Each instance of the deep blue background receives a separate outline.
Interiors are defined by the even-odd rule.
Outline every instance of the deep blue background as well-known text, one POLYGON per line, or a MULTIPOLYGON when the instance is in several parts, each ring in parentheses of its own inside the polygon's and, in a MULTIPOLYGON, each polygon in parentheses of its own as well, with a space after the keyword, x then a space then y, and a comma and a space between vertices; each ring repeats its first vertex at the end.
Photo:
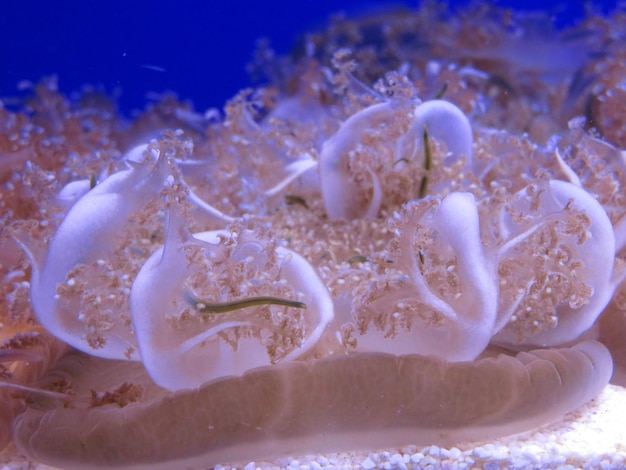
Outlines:
MULTIPOLYGON (((322 28, 330 15, 338 11, 357 14, 400 4, 415 8, 418 1, 324 0, 291 0, 240 1, 182 0, 174 1, 152 0, 106 0, 92 2, 87 0, 0 0, 0 97, 16 97, 16 84, 22 80, 38 81, 42 76, 56 74, 59 78, 60 89, 66 92, 77 90, 84 84, 101 85, 109 94, 118 89, 120 107, 126 112, 143 107, 146 101, 146 92, 172 90, 182 99, 190 99, 201 112, 211 106, 221 107, 225 101, 250 82, 245 66, 250 61, 256 40, 265 36, 279 53, 287 53, 299 35, 309 30, 322 28)), ((553 0, 504 0, 492 3, 542 11, 560 24, 575 22, 584 12, 584 2, 568 0, 558 2, 553 0)), ((451 1, 453 5, 467 3, 463 1, 451 1)))

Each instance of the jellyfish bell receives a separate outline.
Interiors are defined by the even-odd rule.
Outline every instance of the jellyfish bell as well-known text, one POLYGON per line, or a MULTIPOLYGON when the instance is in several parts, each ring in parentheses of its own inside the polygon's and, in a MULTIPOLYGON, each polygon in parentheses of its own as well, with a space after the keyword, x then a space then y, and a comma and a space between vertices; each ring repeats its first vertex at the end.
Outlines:
POLYGON ((586 342, 571 348, 523 352, 515 356, 502 355, 470 362, 451 363, 432 357, 370 353, 334 356, 312 362, 295 361, 260 367, 238 376, 216 379, 196 389, 167 394, 152 389, 132 363, 111 362, 103 368, 99 379, 95 372, 100 359, 96 358, 81 380, 84 386, 93 388, 89 381, 101 382, 102 376, 109 378, 116 393, 96 393, 111 399, 100 404, 28 410, 17 418, 14 440, 19 450, 37 461, 67 469, 130 468, 201 468, 222 463, 275 458, 286 452, 323 452, 417 443, 445 445, 509 435, 553 421, 596 395, 609 380, 612 369, 610 354, 599 342, 586 342), (127 378, 147 385, 129 401, 125 395, 131 387, 118 387, 127 378))

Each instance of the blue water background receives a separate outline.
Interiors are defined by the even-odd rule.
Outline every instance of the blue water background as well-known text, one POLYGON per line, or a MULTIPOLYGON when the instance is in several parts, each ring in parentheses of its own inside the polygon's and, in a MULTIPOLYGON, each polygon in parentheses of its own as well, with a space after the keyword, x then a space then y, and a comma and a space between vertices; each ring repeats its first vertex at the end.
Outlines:
MULTIPOLYGON (((226 100, 251 83, 246 69, 258 38, 267 37, 278 53, 285 54, 305 31, 322 29, 331 14, 340 11, 355 15, 387 9, 394 5, 404 5, 415 9, 417 1, 300 0, 227 1, 195 0, 162 1, 132 0, 84 1, 76 0, 0 0, 0 96, 7 103, 17 102, 17 84, 23 80, 38 81, 45 75, 58 75, 61 90, 67 93, 80 89, 85 84, 97 85, 110 94, 119 94, 118 101, 121 110, 127 114, 144 107, 147 92, 175 91, 181 99, 191 100, 197 110, 203 111, 210 107, 221 108, 226 100)), ((595 2, 539 0, 507 0, 493 3, 504 6, 541 11, 560 26, 576 23, 588 7, 605 11, 614 8, 615 2, 595 2)), ((452 1, 452 6, 457 7, 468 2, 452 1)))

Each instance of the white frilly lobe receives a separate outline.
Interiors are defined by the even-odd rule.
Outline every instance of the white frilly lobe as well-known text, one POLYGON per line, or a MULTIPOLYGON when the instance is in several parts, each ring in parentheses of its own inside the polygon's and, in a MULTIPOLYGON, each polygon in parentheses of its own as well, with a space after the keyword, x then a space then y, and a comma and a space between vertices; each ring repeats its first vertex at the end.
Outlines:
MULTIPOLYGON (((352 116, 344 122, 336 133, 324 143, 319 160, 319 167, 322 196, 329 219, 349 219, 367 217, 375 217, 380 209, 382 198, 373 197, 368 207, 362 207, 361 201, 365 195, 359 194, 360 190, 351 173, 351 150, 357 148, 378 121, 392 114, 398 105, 394 100, 367 107, 352 116)), ((449 153, 443 163, 450 164, 462 157, 467 158, 467 165, 471 164, 473 135, 469 120, 461 110, 452 103, 442 100, 432 100, 417 105, 414 111, 414 123, 408 132, 395 143, 391 142, 396 148, 396 161, 402 158, 412 160, 424 149, 423 135, 425 126, 432 137, 445 144, 449 153)), ((370 171, 374 188, 378 187, 377 175, 370 171)))
POLYGON ((448 153, 442 164, 450 165, 462 157, 466 157, 466 164, 471 167, 472 161, 472 153, 473 135, 471 125, 463 111, 453 104, 444 100, 435 99, 421 103, 414 110, 414 123, 410 130, 398 141, 396 149, 398 158, 404 158, 413 159, 424 147, 423 135, 425 127, 430 137, 446 145, 448 153))
POLYGON ((382 117, 391 114, 394 108, 394 102, 390 101, 370 106, 353 115, 344 122, 336 133, 324 142, 319 161, 320 182, 325 209, 330 219, 355 218, 361 217, 368 211, 354 205, 361 197, 358 186, 354 181, 351 173, 349 152, 361 142, 368 131, 382 117))
MULTIPOLYGON (((409 219, 400 236, 400 254, 397 263, 410 276, 412 287, 400 294, 392 293, 389 299, 387 309, 396 300, 416 300, 443 317, 442 323, 434 325, 415 319, 410 331, 399 331, 391 338, 384 338, 382 333, 371 326, 365 335, 358 337, 358 351, 382 351, 394 354, 412 354, 431 355, 453 362, 474 360, 487 347, 493 334, 497 313, 497 300, 498 292, 494 266, 485 255, 481 240, 478 211, 473 195, 466 193, 451 193, 434 208, 424 212, 419 209, 412 211, 412 203, 408 204, 409 219), (454 299, 443 299, 426 281, 420 267, 414 241, 418 224, 436 230, 439 234, 441 243, 449 246, 454 252, 458 264, 457 269, 461 295, 454 299)), ((381 306, 385 301, 385 297, 381 296, 381 306)), ((421 256, 429 257, 428 250, 421 256)))
MULTIPOLYGON (((529 226, 522 228, 503 212, 501 229, 506 241, 497 256, 501 258, 545 223, 563 216, 566 207, 582 212, 591 220, 587 239, 582 243, 577 243, 574 237, 569 237, 567 247, 570 258, 580 260, 583 266, 575 272, 567 273, 578 282, 583 282, 592 289, 592 294, 584 305, 574 309, 567 303, 562 303, 557 307, 556 314, 559 323, 553 328, 548 328, 526 339, 523 344, 539 346, 553 346, 566 343, 575 339, 590 328, 611 300, 622 273, 615 273, 615 239, 612 225, 606 212, 600 203, 591 195, 578 185, 558 180, 550 180, 547 186, 540 196, 539 209, 542 215, 529 226)), ((513 334, 505 329, 495 336, 495 341, 499 343, 519 344, 513 334)), ((510 317, 513 306, 501 305, 499 310, 508 314, 499 319, 499 330, 510 317)), ((525 190, 520 191, 519 200, 524 201, 525 190)), ((526 211, 523 201, 516 209, 526 211)))
MULTIPOLYGON (((20 244, 31 259, 33 267, 31 287, 31 301, 38 320, 51 334, 80 350, 96 356, 113 359, 138 359, 134 334, 122 317, 130 312, 120 312, 109 319, 112 326, 105 331, 98 330, 105 340, 102 347, 95 348, 86 340, 91 327, 81 319, 80 299, 68 300, 57 296, 57 288, 68 281, 68 274, 80 265, 89 265, 112 255, 113 243, 123 232, 133 213, 142 210, 151 199, 158 196, 161 189, 173 181, 175 160, 170 156, 160 155, 160 149, 150 149, 146 143, 130 149, 124 158, 128 168, 112 174, 91 188, 91 180, 81 180, 69 183, 60 192, 58 198, 60 202, 70 207, 62 222, 51 240, 44 263, 40 263, 25 244, 20 244)), ((196 208, 196 214, 214 223, 224 224, 234 220, 198 198, 190 189, 188 199, 196 208)), ((178 180, 178 184, 185 185, 184 181, 178 180)))
MULTIPOLYGON (((45 263, 41 267, 33 260, 33 277, 31 283, 31 301, 38 321, 54 336, 82 351, 107 358, 123 359, 135 343, 132 332, 119 318, 113 319, 114 324, 106 334, 106 342, 100 349, 92 349, 86 338, 88 327, 80 318, 80 307, 77 301, 68 303, 57 296, 57 285, 67 282, 67 276, 76 266, 93 263, 110 255, 111 241, 122 232, 132 213, 143 208, 162 186, 169 173, 166 159, 158 159, 154 165, 133 163, 129 160, 129 168, 113 174, 84 194, 74 203, 58 228, 50 243, 45 263)), ((69 192, 80 195, 80 191, 76 193, 73 186, 69 192)))
MULTIPOLYGON (((224 248, 219 245, 219 237, 228 235, 223 231, 211 231, 192 235, 185 232, 179 221, 174 217, 170 225, 165 246, 154 253, 145 263, 134 281, 130 297, 130 301, 133 323, 143 363, 152 379, 159 385, 173 391, 188 388, 196 388, 210 380, 226 376, 241 374, 248 370, 271 364, 266 348, 257 337, 240 337, 235 348, 218 334, 240 326, 251 326, 256 324, 253 316, 248 320, 230 320, 228 313, 223 313, 224 320, 204 330, 196 323, 192 329, 173 326, 172 321, 176 319, 186 301, 182 283, 191 273, 185 250, 188 246, 196 246, 216 255, 224 248)), ((304 294, 302 300, 306 305, 305 314, 307 331, 302 344, 284 357, 282 361, 294 360, 308 352, 319 340, 324 330, 333 317, 333 304, 327 289, 307 261, 299 255, 285 248, 278 247, 276 253, 280 261, 282 278, 297 292, 304 294)), ((254 240, 237 242, 244 248, 254 245, 254 240)), ((253 258, 246 262, 255 262, 253 258)))
MULTIPOLYGON (((454 308, 454 316, 448 318, 453 324, 454 337, 450 339, 444 354, 437 355, 452 361, 470 360, 476 358, 486 347, 492 336, 497 313, 497 279, 492 265, 486 257, 481 238, 478 210, 473 196, 468 193, 450 193, 441 203, 438 209, 431 217, 432 226, 450 245, 457 255, 458 277, 461 284, 461 295, 449 303, 454 308)), ((421 272, 413 270, 413 280, 423 279, 421 272)))
MULTIPOLYGON (((499 246, 486 247, 482 237, 489 238, 481 226, 479 212, 473 196, 468 193, 452 192, 433 208, 425 210, 413 203, 407 204, 408 220, 399 237, 400 256, 397 263, 411 278, 413 290, 394 291, 379 298, 377 308, 389 308, 397 301, 404 299, 418 301, 444 317, 443 322, 432 323, 415 321, 410 331, 399 331, 390 340, 374 327, 358 339, 360 351, 383 351, 398 354, 414 353, 435 356, 451 361, 474 360, 490 342, 517 349, 521 345, 546 347, 562 345, 575 340, 591 327, 610 301, 624 273, 614 267, 615 242, 613 228, 605 210, 595 198, 575 184, 557 180, 549 180, 536 187, 522 189, 501 211, 498 217, 497 233, 502 241, 499 246), (548 260, 545 269, 548 275, 566 276, 572 285, 572 296, 580 296, 574 289, 583 284, 591 293, 581 306, 579 301, 562 301, 554 311, 555 326, 546 325, 538 332, 520 339, 515 329, 505 327, 537 280, 532 254, 525 250, 516 251, 516 247, 539 230, 569 217, 578 211, 590 223, 582 242, 580 233, 564 234, 558 240, 572 262, 580 264, 575 271, 559 266, 555 260, 548 260), (457 299, 443 299, 425 280, 415 248, 415 232, 410 225, 436 230, 441 243, 450 247, 454 252, 457 264, 456 271, 461 290, 457 299), (498 273, 499 264, 505 258, 514 259, 520 255, 520 269, 525 266, 526 271, 515 277, 514 296, 501 289, 498 273), (522 219, 513 218, 510 214, 526 214, 522 219), (383 307, 386 298, 389 306, 383 307)), ((418 256, 426 258, 430 255, 427 250, 418 256)), ((564 225, 556 230, 568 230, 566 220, 564 225)), ((573 224, 580 224, 582 220, 573 220, 573 224)), ((574 231, 585 227, 572 227, 574 231)))

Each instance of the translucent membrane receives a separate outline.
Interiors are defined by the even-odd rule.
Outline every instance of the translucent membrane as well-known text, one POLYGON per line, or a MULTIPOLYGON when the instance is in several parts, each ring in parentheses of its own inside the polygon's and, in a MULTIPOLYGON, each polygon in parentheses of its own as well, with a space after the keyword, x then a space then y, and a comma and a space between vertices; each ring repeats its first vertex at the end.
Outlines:
MULTIPOLYGON (((336 357, 308 363, 295 362, 259 368, 241 376, 217 380, 197 390, 162 395, 148 390, 141 402, 122 407, 108 405, 96 408, 58 408, 47 411, 30 409, 18 418, 15 430, 15 442, 20 450, 39 462, 64 468, 205 468, 219 463, 267 458, 281 454, 323 452, 413 443, 448 445, 454 443, 508 435, 528 430, 557 419, 595 396, 610 379, 612 368, 610 354, 599 342, 585 342, 571 348, 533 351, 464 363, 448 363, 435 358, 412 355, 398 356, 376 353, 336 357)), ((101 381, 108 375, 119 380, 133 363, 119 363, 120 369, 101 370, 94 380, 101 381)), ((83 378, 82 387, 89 386, 83 378)))

